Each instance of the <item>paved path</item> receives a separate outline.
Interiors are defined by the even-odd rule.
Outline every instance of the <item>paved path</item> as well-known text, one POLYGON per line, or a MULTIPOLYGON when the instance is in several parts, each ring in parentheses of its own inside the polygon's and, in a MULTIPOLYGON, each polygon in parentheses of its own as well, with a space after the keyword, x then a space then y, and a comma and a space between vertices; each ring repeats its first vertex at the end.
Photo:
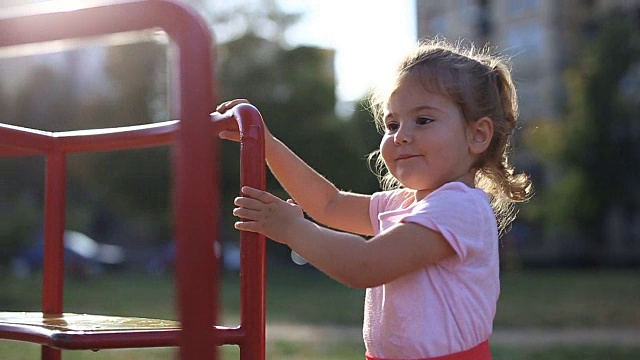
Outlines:
POLYGON ((490 341, 493 343, 503 345, 536 346, 544 347, 558 345, 605 345, 628 346, 640 347, 640 329, 630 329, 580 328, 578 329, 496 329, 490 341))
MULTIPOLYGON (((492 344, 521 346, 544 347, 559 345, 610 345, 636 347, 640 346, 640 328, 609 329, 605 328, 555 329, 518 329, 496 329, 490 340, 492 344)), ((315 326, 296 324, 267 324, 267 340, 272 341, 284 340, 302 342, 362 342, 361 328, 333 326, 329 325, 315 326)))

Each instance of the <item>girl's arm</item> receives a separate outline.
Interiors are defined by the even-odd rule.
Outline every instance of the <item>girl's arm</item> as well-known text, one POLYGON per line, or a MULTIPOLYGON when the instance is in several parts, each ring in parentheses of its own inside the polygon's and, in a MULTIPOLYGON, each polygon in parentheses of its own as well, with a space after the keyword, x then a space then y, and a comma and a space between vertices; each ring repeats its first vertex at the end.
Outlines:
MULTIPOLYGON (((362 235, 372 235, 373 231, 369 216, 369 206, 370 196, 341 191, 325 178, 309 166, 283 143, 272 135, 265 126, 265 143, 266 161, 271 171, 288 194, 303 208, 305 212, 315 220, 329 227, 362 235)), ((237 99, 221 104, 217 109, 218 113, 222 113, 241 103, 248 103, 243 99, 237 99)), ((221 138, 230 140, 239 141, 239 135, 237 131, 224 131, 219 134, 221 138)))
POLYGON ((234 225, 237 229, 262 233, 273 240, 287 245, 316 267, 331 277, 349 286, 359 288, 375 287, 454 255, 455 251, 441 234, 419 225, 411 223, 401 223, 381 233, 368 241, 359 236, 335 231, 321 227, 303 217, 300 208, 291 201, 285 202, 269 193, 246 187, 242 189, 244 196, 235 199, 235 204, 239 207, 234 210, 234 215, 243 218, 234 225))

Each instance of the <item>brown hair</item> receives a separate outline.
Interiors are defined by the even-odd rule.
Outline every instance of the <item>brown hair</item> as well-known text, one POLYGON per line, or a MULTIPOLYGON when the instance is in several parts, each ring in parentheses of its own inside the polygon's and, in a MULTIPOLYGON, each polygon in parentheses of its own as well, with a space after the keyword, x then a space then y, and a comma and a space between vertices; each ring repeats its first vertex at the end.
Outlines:
MULTIPOLYGON (((491 117, 494 127, 494 133, 488 149, 478 158, 476 164, 475 186, 485 191, 491 197, 491 204, 498 220, 499 229, 502 234, 516 217, 514 203, 526 201, 532 196, 532 183, 526 174, 516 174, 508 158, 511 137, 516 127, 518 112, 516 92, 511 76, 507 58, 490 54, 488 48, 478 49, 473 46, 466 47, 451 44, 442 39, 422 40, 414 51, 405 57, 397 69, 392 86, 394 89, 405 76, 415 78, 425 89, 447 96, 458 105, 466 122, 471 123, 483 117, 491 117)), ((386 107, 390 92, 378 92, 371 93, 369 100, 378 130, 384 131, 383 113, 386 107)), ((376 160, 376 172, 379 176, 381 185, 384 190, 401 187, 400 183, 386 170, 379 152, 375 151, 369 157, 376 160)))

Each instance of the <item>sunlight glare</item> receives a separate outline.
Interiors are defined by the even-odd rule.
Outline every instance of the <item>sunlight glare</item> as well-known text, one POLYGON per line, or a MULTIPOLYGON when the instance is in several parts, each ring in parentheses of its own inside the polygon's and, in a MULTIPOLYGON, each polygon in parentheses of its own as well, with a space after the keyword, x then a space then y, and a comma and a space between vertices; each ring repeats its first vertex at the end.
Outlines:
POLYGON ((45 1, 38 4, 38 6, 48 12, 66 12, 73 11, 89 7, 98 3, 95 1, 88 1, 66 0, 53 0, 51 1, 45 1))

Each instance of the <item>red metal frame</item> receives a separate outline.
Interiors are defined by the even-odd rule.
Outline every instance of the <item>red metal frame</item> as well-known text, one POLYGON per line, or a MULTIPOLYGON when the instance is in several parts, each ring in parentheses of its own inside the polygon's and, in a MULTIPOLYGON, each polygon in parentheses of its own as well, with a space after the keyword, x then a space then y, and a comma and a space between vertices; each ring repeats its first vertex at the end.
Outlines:
MULTIPOLYGON (((160 145, 174 142, 173 185, 175 227, 177 246, 177 300, 181 329, 172 335, 151 335, 146 339, 123 338, 116 333, 104 333, 102 339, 77 337, 77 341, 91 348, 92 340, 107 347, 159 346, 158 337, 170 344, 179 344, 181 359, 199 359, 210 352, 216 360, 215 345, 233 343, 240 345, 242 360, 259 360, 265 357, 265 284, 264 238, 257 234, 241 232, 241 325, 232 329, 214 328, 219 303, 217 298, 218 280, 217 259, 210 250, 213 238, 218 232, 219 179, 217 166, 220 157, 215 134, 237 121, 241 131, 241 184, 265 188, 264 139, 262 119, 258 111, 250 105, 240 105, 230 114, 211 119, 210 112, 215 102, 212 37, 208 27, 197 14, 183 4, 167 0, 140 0, 56 12, 34 13, 0 19, 0 47, 60 40, 93 37, 115 33, 159 28, 165 31, 177 46, 179 63, 179 97, 180 121, 112 129, 52 133, 4 125, 0 126, 0 155, 7 156, 42 154, 46 157, 45 232, 45 254, 42 309, 45 316, 60 316, 63 311, 64 282, 63 263, 63 235, 65 222, 66 176, 66 154, 76 152, 108 151, 160 145)), ((25 325, 19 332, 0 327, 0 337, 41 343, 43 331, 25 325)), ((51 346, 43 346, 43 359, 61 359, 61 351, 51 346)))

